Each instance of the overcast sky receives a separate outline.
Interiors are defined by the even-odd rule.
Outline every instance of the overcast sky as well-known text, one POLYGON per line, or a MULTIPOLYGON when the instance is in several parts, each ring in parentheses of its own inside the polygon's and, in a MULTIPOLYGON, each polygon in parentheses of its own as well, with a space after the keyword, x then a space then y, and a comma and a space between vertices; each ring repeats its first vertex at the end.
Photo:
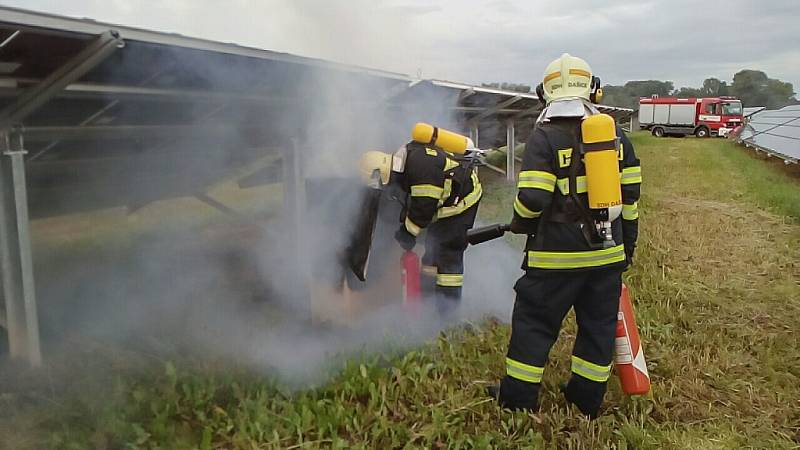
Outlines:
POLYGON ((1 4, 193 36, 349 63, 413 75, 473 83, 502 81, 537 84, 547 62, 565 52, 585 58, 605 83, 617 84, 636 79, 674 80, 676 86, 699 86, 704 78, 714 76, 727 81, 741 68, 763 69, 769 76, 792 82, 800 92, 800 0, 655 1, 591 0, 548 1, 518 0, 85 0, 0 0, 1 4))

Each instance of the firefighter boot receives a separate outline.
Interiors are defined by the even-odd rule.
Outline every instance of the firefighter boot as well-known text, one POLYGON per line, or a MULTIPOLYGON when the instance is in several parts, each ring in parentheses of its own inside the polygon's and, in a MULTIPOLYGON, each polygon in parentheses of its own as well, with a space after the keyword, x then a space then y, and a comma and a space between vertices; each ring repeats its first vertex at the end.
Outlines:
POLYGON ((568 383, 562 383, 561 390, 564 395, 567 402, 573 404, 585 415, 594 420, 598 417, 600 408, 607 388, 607 383, 594 382, 578 376, 573 376, 568 383))
POLYGON ((532 383, 523 381, 506 375, 501 381, 498 398, 499 405, 504 408, 514 410, 525 410, 533 412, 538 411, 538 396, 540 387, 540 383, 532 383))
POLYGON ((461 299, 462 286, 446 286, 436 285, 436 303, 437 311, 441 320, 446 323, 451 322, 456 318, 461 299))
POLYGON ((487 395, 497 401, 499 400, 500 389, 500 385, 498 384, 493 384, 495 385, 490 385, 486 386, 485 391, 487 395))
POLYGON ((435 297, 437 268, 429 263, 426 262, 426 258, 423 256, 420 277, 420 284, 422 296, 425 301, 431 301, 435 297))

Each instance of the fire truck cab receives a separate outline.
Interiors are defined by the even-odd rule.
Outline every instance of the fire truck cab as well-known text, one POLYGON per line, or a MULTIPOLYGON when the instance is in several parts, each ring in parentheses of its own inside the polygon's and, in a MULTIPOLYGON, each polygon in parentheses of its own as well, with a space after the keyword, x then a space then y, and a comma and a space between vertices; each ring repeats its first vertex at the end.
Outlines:
POLYGON ((698 137, 719 136, 724 136, 743 123, 743 111, 741 101, 734 97, 685 98, 663 97, 640 98, 639 118, 640 128, 650 130, 653 135, 659 137, 670 135, 694 135, 698 137))

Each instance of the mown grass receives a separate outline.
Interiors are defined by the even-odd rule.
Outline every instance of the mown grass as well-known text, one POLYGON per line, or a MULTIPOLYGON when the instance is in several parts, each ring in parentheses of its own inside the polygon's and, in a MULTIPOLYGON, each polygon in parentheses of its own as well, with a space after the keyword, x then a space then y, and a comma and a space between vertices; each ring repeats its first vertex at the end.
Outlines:
MULTIPOLYGON (((556 383, 568 376, 568 354, 575 331, 571 318, 554 349, 545 376, 541 413, 534 414, 502 412, 484 393, 483 387, 501 377, 509 327, 494 321, 450 330, 420 349, 352 358, 324 385, 294 391, 258 373, 219 362, 161 361, 139 364, 121 354, 108 363, 110 376, 69 383, 52 394, 47 388, 31 387, 32 394, 3 399, 4 417, 28 414, 27 428, 3 431, 7 448, 366 448, 594 448, 679 449, 800 448, 800 262, 800 228, 796 206, 800 191, 797 180, 745 154, 743 149, 719 139, 659 139, 636 133, 632 138, 642 161, 645 182, 641 204, 641 235, 634 268, 624 275, 633 295, 653 383, 652 398, 627 398, 613 379, 601 419, 590 423, 568 408, 557 393, 556 383), (114 382, 100 387, 100 379, 114 382)), ((489 183, 481 214, 485 222, 508 219, 513 187, 500 182, 489 183)))

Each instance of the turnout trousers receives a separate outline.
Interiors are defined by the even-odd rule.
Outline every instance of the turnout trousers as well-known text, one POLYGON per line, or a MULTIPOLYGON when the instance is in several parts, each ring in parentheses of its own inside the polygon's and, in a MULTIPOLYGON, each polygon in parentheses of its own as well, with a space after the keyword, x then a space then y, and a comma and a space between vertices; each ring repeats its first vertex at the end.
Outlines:
POLYGON ((548 273, 541 271, 529 271, 514 284, 517 295, 512 316, 512 333, 506 361, 506 375, 501 382, 499 399, 502 406, 513 409, 537 410, 539 389, 550 349, 558 337, 562 322, 570 308, 574 308, 578 329, 571 360, 571 377, 564 391, 567 400, 577 406, 582 413, 596 418, 606 391, 607 381, 610 375, 621 286, 621 269, 614 268, 574 272, 548 273))
POLYGON ((437 308, 441 314, 448 314, 455 310, 461 299, 464 276, 464 253, 468 245, 466 234, 469 229, 473 227, 479 203, 477 203, 460 214, 438 220, 429 226, 425 240, 425 251, 422 258, 421 285, 424 296, 429 297, 435 293, 437 308))

